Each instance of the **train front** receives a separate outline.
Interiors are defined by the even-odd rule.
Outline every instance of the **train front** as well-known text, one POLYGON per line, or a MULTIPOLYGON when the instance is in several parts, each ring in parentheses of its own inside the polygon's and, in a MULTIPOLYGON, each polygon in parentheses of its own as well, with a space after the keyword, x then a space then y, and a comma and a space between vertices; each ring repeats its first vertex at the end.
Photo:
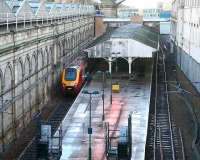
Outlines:
POLYGON ((69 67, 71 68, 67 68, 63 70, 62 77, 62 89, 63 93, 74 93, 72 94, 76 93, 75 94, 79 92, 80 88, 80 85, 78 81, 78 77, 79 71, 77 67, 69 67))

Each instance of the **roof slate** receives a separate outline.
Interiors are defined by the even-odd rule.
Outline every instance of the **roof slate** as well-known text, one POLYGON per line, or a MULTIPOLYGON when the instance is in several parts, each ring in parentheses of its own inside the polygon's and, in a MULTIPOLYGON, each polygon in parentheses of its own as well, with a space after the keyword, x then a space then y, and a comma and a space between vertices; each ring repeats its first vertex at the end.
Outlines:
POLYGON ((157 33, 149 28, 140 24, 130 24, 121 27, 113 31, 113 32, 110 37, 111 38, 118 38, 129 39, 133 39, 146 45, 155 48, 157 48, 158 40, 158 33, 157 33))
POLYGON ((10 8, 10 7, 4 0, 0 0, 0 18, 8 18, 6 17, 11 18, 15 17, 14 16, 14 14, 13 14, 11 9, 10 8))
POLYGON ((95 46, 93 45, 98 44, 108 40, 112 38, 113 38, 132 39, 142 43, 146 45, 156 49, 158 44, 158 33, 157 33, 151 29, 145 26, 138 24, 130 24, 123 26, 119 28, 112 30, 111 30, 101 37, 100 37, 89 46, 90 47, 95 46))

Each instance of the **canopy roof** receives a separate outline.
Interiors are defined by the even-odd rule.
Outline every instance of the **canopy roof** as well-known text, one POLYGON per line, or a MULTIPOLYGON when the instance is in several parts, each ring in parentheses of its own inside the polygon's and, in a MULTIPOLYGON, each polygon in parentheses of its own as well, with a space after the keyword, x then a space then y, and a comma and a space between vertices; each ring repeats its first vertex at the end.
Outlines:
POLYGON ((157 50, 158 42, 158 34, 154 32, 147 27, 141 25, 129 24, 130 25, 123 26, 113 31, 112 32, 110 36, 105 39, 101 39, 104 41, 101 41, 96 45, 88 49, 87 50, 89 57, 99 58, 102 57, 104 58, 109 57, 120 57, 125 58, 130 57, 134 58, 141 57, 152 57, 152 52, 156 51, 157 50))
POLYGON ((101 0, 101 3, 104 5, 119 5, 126 0, 101 0))
POLYGON ((110 38, 121 38, 132 39, 142 43, 153 48, 157 48, 158 42, 158 34, 151 29, 147 27, 140 24, 130 24, 121 27, 113 31, 110 38))
MULTIPOLYGON (((63 3, 47 2, 36 0, 10 0, 4 1, 6 0, 0 0, 0 22, 5 21, 7 20, 4 18, 15 17, 23 17, 25 16, 27 20, 27 18, 42 17, 46 17, 51 16, 49 17, 67 16, 81 14, 81 15, 88 14, 95 14, 95 9, 93 5, 84 5, 72 3, 63 3)), ((8 19, 11 20, 11 19, 12 18, 8 19)))

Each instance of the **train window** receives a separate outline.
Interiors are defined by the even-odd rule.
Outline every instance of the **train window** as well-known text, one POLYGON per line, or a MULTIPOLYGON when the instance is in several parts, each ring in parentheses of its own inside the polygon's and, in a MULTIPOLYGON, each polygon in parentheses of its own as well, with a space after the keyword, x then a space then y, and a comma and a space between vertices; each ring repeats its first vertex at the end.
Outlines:
POLYGON ((67 80, 72 81, 76 79, 76 69, 74 68, 67 68, 65 71, 66 75, 65 73, 65 80, 67 80))

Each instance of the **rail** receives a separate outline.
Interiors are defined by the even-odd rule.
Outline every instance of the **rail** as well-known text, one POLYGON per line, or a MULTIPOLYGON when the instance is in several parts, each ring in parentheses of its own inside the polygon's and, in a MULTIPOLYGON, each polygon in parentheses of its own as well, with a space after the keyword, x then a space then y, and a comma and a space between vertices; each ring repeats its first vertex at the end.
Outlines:
POLYGON ((171 117, 170 108, 169 101, 168 88, 168 84, 166 83, 167 81, 167 76, 165 62, 165 57, 164 53, 162 49, 162 46, 161 48, 162 54, 162 58, 164 70, 164 75, 165 87, 166 95, 167 99, 166 97, 167 103, 168 115, 169 119, 168 117, 169 122, 170 134, 171 145, 172 153, 172 159, 175 160, 175 155, 174 146, 173 137, 172 124, 171 117))
POLYGON ((157 85, 158 77, 158 71, 157 73, 158 69, 158 53, 156 53, 156 59, 155 64, 156 62, 155 67, 155 89, 156 87, 155 91, 155 95, 154 106, 154 117, 155 115, 154 120, 154 136, 153 151, 154 151, 153 155, 153 159, 156 160, 156 143, 157 131, 156 133, 157 129, 156 127, 157 125, 157 114, 156 116, 157 110, 156 108, 157 104, 157 87, 158 83, 157 85))
POLYGON ((182 138, 181 132, 182 131, 178 130, 177 134, 175 128, 172 124, 172 120, 171 116, 169 98, 168 91, 167 76, 165 60, 165 54, 161 45, 159 48, 160 50, 160 56, 158 52, 156 56, 155 67, 155 90, 154 113, 155 111, 154 118, 154 132, 153 153, 153 159, 156 160, 170 159, 175 160, 176 158, 181 156, 182 159, 185 160, 184 146, 182 138), (180 148, 177 147, 176 141, 177 141, 180 140, 180 144, 179 146, 180 148), (164 84, 162 83, 159 84, 159 77, 162 81, 166 82, 164 84), (181 155, 177 155, 181 153, 181 155))
POLYGON ((185 160, 186 159, 185 156, 184 146, 183 139, 180 127, 179 129, 179 133, 181 140, 182 156, 184 158, 181 160, 185 160))

